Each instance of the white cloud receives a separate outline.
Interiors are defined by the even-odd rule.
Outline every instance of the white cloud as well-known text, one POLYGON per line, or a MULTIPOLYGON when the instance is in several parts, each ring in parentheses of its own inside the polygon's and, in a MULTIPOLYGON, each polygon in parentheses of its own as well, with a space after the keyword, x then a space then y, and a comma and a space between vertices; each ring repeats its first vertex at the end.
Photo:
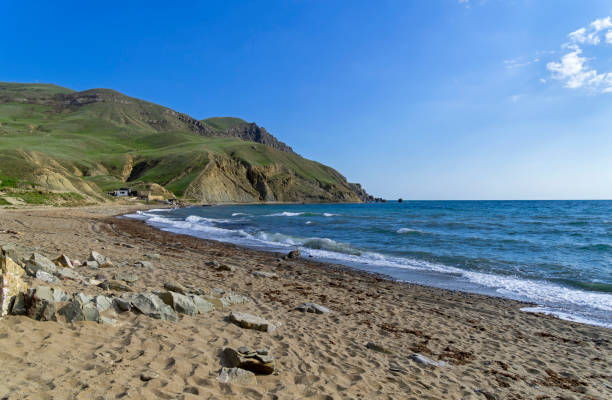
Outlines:
MULTIPOLYGON (((552 61, 546 64, 546 68, 551 74, 551 78, 556 80, 563 81, 566 88, 575 89, 582 88, 592 92, 605 93, 612 93, 612 72, 608 72, 598 73, 597 70, 588 65, 589 60, 593 60, 595 58, 588 58, 583 55, 582 44, 597 46, 601 41, 600 32, 612 27, 612 20, 610 16, 593 21, 588 27, 583 27, 568 34, 569 42, 563 44, 561 47, 567 51, 558 61, 552 61)), ((605 41, 612 44, 612 30, 608 30, 605 34, 605 41)))
POLYGON ((466 7, 466 8, 470 8, 470 0, 456 0, 459 2, 457 3, 466 7))

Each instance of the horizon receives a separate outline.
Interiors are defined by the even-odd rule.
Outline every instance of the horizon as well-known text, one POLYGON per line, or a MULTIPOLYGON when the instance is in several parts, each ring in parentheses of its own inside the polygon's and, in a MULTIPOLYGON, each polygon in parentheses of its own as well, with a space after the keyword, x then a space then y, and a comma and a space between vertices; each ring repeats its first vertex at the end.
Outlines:
POLYGON ((0 63, 0 81, 54 84, 79 91, 105 87, 203 119, 215 116, 230 116, 257 123, 305 157, 330 166, 377 197, 411 201, 611 200, 612 192, 612 143, 607 115, 612 103, 612 7, 608 2, 596 0, 584 5, 562 0, 553 7, 525 0, 509 2, 492 1, 438 0, 424 4, 389 1, 374 4, 367 2, 342 3, 298 2, 208 4, 143 9, 137 3, 122 6, 122 12, 76 3, 64 9, 42 3, 35 7, 14 3, 7 6, 8 20, 1 29, 6 39, 0 46, 5 62, 0 63))

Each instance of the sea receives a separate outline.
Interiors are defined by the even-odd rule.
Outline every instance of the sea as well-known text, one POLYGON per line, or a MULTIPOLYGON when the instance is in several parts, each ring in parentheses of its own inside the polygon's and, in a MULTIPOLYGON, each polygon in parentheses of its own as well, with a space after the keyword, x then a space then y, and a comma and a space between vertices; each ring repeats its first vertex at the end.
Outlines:
POLYGON ((358 269, 385 275, 396 280, 455 290, 503 297, 533 303, 522 311, 551 314, 563 319, 612 328, 612 201, 389 201, 385 203, 348 204, 281 204, 200 206, 172 209, 156 209, 129 215, 162 230, 235 244, 254 249, 285 253, 295 248, 299 249, 303 257, 346 265, 358 269))

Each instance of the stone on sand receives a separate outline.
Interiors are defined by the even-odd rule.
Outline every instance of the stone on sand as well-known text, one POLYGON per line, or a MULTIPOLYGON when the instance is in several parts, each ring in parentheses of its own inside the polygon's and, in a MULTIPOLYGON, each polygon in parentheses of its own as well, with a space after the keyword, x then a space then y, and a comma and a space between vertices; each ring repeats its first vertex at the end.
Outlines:
POLYGON ((271 374, 274 372, 275 368, 274 358, 270 355, 268 351, 264 352, 267 354, 261 354, 256 351, 252 351, 249 347, 243 346, 235 350, 232 348, 225 348, 222 353, 222 357, 224 365, 231 368, 236 367, 260 374, 271 374))
POLYGON ((97 252, 92 250, 89 256, 87 261, 93 261, 97 262, 99 266, 106 265, 104 264, 110 263, 110 260, 105 256, 97 252))
POLYGON ((244 386, 248 386, 258 384, 254 373, 243 369, 237 368, 229 368, 223 367, 217 379, 219 382, 224 383, 234 384, 244 386))
POLYGON ((114 298, 113 301, 113 305, 116 310, 120 312, 126 312, 131 310, 131 304, 129 301, 119 298, 114 298))
POLYGON ((197 309, 192 299, 192 298, 179 293, 169 291, 159 294, 160 298, 175 311, 182 314, 193 316, 198 313, 197 309))
POLYGON ((277 274, 272 272, 260 271, 254 271, 253 274, 254 276, 266 278, 273 278, 277 277, 277 274))
POLYGON ((30 259, 26 263, 26 271, 30 276, 35 276, 37 271, 41 270, 50 274, 54 274, 57 269, 56 265, 49 259, 37 253, 33 253, 30 259))
POLYGON ((206 300, 199 296, 194 295, 190 295, 191 298, 199 314, 204 314, 212 311, 216 308, 215 307, 210 301, 206 300))
POLYGON ((30 291, 31 295, 27 295, 29 299, 26 300, 27 308, 27 315, 33 319, 43 321, 56 321, 57 319, 55 314, 56 310, 56 306, 52 290, 51 288, 44 286, 40 286, 30 291))
POLYGON ((130 283, 136 282, 139 278, 137 274, 126 272, 120 272, 114 275, 114 279, 118 281, 124 281, 130 283))
POLYGON ((66 268, 73 268, 74 266, 72 262, 66 255, 63 254, 55 260, 55 263, 59 266, 66 268))
POLYGON ((188 291, 183 285, 175 281, 165 282, 164 287, 165 289, 172 292, 179 293, 185 295, 189 292, 188 291))
POLYGON ((128 292, 132 291, 132 288, 124 283, 120 281, 116 280, 106 280, 99 284, 99 285, 102 289, 107 290, 125 291, 128 292))
POLYGON ((172 308, 163 302, 157 295, 150 293, 142 293, 136 295, 131 301, 132 307, 137 311, 147 316, 158 319, 174 322, 178 321, 178 317, 172 308))
POLYGON ((306 302, 296 307, 297 310, 302 312, 306 312, 319 314, 323 314, 330 313, 329 309, 321 305, 314 303, 310 302, 306 302))
POLYGON ((220 300, 224 307, 228 307, 232 305, 248 303, 251 300, 247 297, 239 294, 237 293, 231 292, 221 297, 221 299, 220 300))
POLYGON ((425 365, 437 366, 438 367, 445 367, 450 366, 447 362, 441 361, 436 361, 429 358, 423 355, 418 353, 414 353, 409 356, 409 358, 417 363, 425 365))
POLYGON ((229 320, 235 324, 245 329, 252 329, 264 332, 273 332, 277 327, 269 321, 257 316, 252 315, 247 313, 235 312, 231 312, 229 316, 229 320))
POLYGON ((49 273, 42 270, 38 270, 35 275, 36 279, 49 283, 54 283, 59 281, 59 279, 53 275, 49 273))

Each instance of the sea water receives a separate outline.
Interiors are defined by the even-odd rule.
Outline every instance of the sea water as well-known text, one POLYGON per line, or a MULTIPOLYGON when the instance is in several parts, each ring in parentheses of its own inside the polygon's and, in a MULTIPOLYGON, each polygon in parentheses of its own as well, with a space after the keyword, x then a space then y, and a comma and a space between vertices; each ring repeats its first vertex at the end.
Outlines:
POLYGON ((287 252, 298 247, 304 257, 333 262, 372 272, 384 274, 398 280, 449 289, 500 296, 534 303, 527 311, 548 313, 563 318, 612 328, 612 201, 406 201, 362 204, 251 205, 218 206, 152 210, 131 215, 163 230, 240 245, 261 250, 287 252))

